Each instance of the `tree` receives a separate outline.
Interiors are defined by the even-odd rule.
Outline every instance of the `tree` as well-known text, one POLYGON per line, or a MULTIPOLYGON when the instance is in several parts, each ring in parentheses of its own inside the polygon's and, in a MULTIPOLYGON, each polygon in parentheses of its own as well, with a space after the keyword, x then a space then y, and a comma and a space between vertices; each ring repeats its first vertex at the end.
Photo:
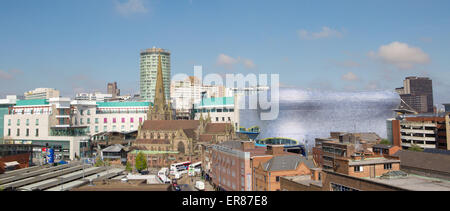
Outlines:
POLYGON ((412 151, 416 151, 421 152, 423 151, 423 149, 417 145, 412 145, 408 150, 412 151))
POLYGON ((140 172, 145 169, 147 169, 147 160, 145 156, 142 152, 139 152, 136 157, 135 163, 135 167, 138 172, 140 172))
POLYGON ((126 165, 125 170, 129 172, 132 172, 132 168, 131 164, 127 161, 126 165))
POLYGON ((385 145, 391 145, 390 141, 386 139, 382 139, 380 143, 380 144, 385 145))
POLYGON ((101 158, 100 157, 99 155, 96 159, 95 166, 95 167, 99 167, 104 165, 104 164, 101 158))

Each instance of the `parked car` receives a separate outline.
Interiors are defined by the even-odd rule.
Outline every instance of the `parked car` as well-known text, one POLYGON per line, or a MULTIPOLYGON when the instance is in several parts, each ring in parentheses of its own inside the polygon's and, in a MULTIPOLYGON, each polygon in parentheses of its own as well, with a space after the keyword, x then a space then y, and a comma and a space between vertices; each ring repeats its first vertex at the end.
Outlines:
POLYGON ((204 191, 205 189, 205 183, 201 181, 196 181, 195 186, 195 188, 201 191, 204 191))

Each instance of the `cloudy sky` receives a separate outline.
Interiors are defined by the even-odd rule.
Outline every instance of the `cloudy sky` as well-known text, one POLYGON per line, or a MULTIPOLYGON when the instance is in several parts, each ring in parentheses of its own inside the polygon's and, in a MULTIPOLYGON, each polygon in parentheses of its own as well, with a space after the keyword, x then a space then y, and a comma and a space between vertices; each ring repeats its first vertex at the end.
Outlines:
POLYGON ((155 46, 168 49, 172 52, 172 74, 182 73, 193 74, 193 65, 203 65, 204 73, 279 73, 282 86, 341 91, 390 90, 402 86, 402 80, 407 76, 427 76, 433 79, 436 103, 450 102, 450 12, 450 1, 446 0, 365 0, 317 1, 295 0, 82 0, 1 0, 0 5, 0 97, 9 94, 19 94, 37 87, 52 87, 61 90, 63 95, 73 96, 75 92, 106 91, 106 82, 116 81, 124 94, 139 92, 139 50, 155 46))

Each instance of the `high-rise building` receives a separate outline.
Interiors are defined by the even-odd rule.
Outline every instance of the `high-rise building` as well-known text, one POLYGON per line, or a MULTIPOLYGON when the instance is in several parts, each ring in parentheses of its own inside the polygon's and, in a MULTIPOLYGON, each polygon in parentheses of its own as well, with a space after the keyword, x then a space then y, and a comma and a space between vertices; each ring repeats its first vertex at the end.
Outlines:
POLYGON ((150 49, 142 50, 140 54, 140 94, 142 98, 146 101, 153 102, 155 97, 155 88, 157 79, 158 63, 158 56, 161 55, 161 65, 163 77, 163 82, 165 95, 165 99, 170 99, 170 80, 171 74, 170 57, 171 53, 169 51, 159 48, 154 47, 150 49))
POLYGON ((414 145, 418 146, 424 149, 439 149, 450 150, 450 140, 448 135, 450 131, 447 127, 449 119, 448 114, 444 116, 442 115, 428 115, 422 114, 420 115, 411 115, 405 116, 401 119, 392 119, 388 120, 388 130, 388 134, 392 134, 392 141, 393 145, 399 146, 404 149, 408 149, 414 145))
POLYGON ((107 88, 107 94, 111 94, 112 96, 112 98, 117 98, 115 97, 120 96, 120 89, 117 88, 117 83, 115 82, 111 83, 108 83, 107 88))
POLYGON ((60 91, 52 88, 37 88, 37 89, 29 91, 24 93, 24 96, 25 100, 40 99, 60 98, 60 91))
POLYGON ((406 104, 405 108, 406 107, 410 107, 419 113, 434 113, 433 97, 432 80, 426 77, 413 77, 407 77, 404 81, 404 86, 396 89, 400 96, 402 100, 402 104, 406 104))

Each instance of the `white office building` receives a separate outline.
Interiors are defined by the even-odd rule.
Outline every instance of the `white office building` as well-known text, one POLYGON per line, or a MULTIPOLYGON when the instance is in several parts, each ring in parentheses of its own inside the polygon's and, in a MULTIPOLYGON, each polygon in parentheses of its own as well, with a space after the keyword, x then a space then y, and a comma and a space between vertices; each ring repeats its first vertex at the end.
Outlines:
POLYGON ((52 98, 46 99, 21 100, 17 101, 16 105, 9 108, 8 113, 4 117, 4 135, 5 143, 18 144, 31 144, 52 147, 55 149, 55 154, 57 159, 68 159, 72 160, 80 156, 80 150, 90 138, 86 133, 86 127, 73 126, 71 123, 72 119, 72 112, 69 98, 52 98))
POLYGON ((204 99, 200 103, 195 105, 194 114, 195 112, 195 120, 199 120, 202 116, 205 120, 209 115, 212 123, 232 123, 235 129, 238 130, 240 126, 239 108, 238 104, 239 100, 237 95, 234 97, 208 98, 204 99))
POLYGON ((52 88, 37 88, 37 89, 29 91, 24 93, 24 96, 25 100, 40 99, 60 98, 60 91, 52 88))

